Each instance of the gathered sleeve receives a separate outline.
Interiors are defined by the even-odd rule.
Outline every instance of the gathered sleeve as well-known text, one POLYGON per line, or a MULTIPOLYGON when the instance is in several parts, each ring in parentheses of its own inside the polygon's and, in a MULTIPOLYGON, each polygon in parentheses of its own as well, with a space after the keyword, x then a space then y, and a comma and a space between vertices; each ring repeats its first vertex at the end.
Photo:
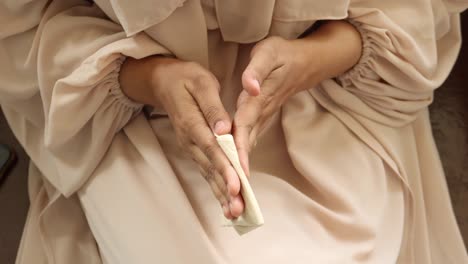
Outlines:
POLYGON ((0 103, 6 113, 15 113, 14 117, 8 119, 14 132, 33 161, 53 185, 64 195, 69 196, 80 187, 96 167, 107 150, 115 134, 141 111, 142 105, 127 98, 120 89, 119 80, 120 67, 126 57, 140 58, 157 54, 169 54, 169 51, 142 32, 128 37, 119 24, 111 21, 96 5, 84 0, 30 0, 28 1, 6 1, 0 4, 0 72, 0 103))
POLYGON ((464 0, 435 1, 425 0, 394 0, 390 1, 372 0, 350 0, 348 20, 357 28, 362 37, 363 49, 360 61, 351 69, 334 80, 338 85, 331 83, 323 85, 324 91, 339 105, 351 113, 368 118, 382 124, 395 127, 403 126, 413 121, 421 110, 425 108, 432 102, 434 90, 440 86, 450 73, 459 51, 461 42, 460 36, 459 13, 468 7, 468 1, 464 0))

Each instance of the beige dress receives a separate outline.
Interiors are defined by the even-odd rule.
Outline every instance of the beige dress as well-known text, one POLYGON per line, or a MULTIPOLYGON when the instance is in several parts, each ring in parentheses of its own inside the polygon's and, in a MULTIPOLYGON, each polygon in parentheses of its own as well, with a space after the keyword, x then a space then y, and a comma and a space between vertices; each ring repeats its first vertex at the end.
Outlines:
POLYGON ((141 0, 137 1, 99 0, 94 4, 81 0, 3 0, 0 7, 0 102, 9 124, 31 158, 29 193, 31 204, 17 260, 17 264, 146 263, 376 263, 468 263, 468 257, 454 217, 443 172, 432 136, 427 109, 435 89, 445 80, 455 62, 460 46, 459 13, 468 7, 468 2, 461 0, 267 0, 263 1, 233 0, 141 0), (262 135, 251 155, 251 184, 264 215, 265 225, 241 237, 231 227, 223 227, 220 207, 192 161, 177 148, 173 128, 164 113, 144 114, 143 106, 129 100, 120 90, 118 76, 121 63, 127 56, 140 58, 154 54, 166 54, 200 63, 211 70, 221 82, 223 103, 231 114, 235 112, 234 104, 241 89, 240 77, 254 43, 270 35, 295 39, 316 21, 328 19, 347 19, 357 27, 362 35, 364 50, 360 62, 348 72, 290 98, 262 135))

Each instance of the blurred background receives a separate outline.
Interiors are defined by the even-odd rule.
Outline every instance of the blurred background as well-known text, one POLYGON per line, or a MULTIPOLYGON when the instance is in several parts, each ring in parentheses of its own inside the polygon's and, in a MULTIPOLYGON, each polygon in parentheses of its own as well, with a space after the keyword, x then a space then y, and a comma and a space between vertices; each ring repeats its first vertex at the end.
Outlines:
MULTIPOLYGON (((455 212, 466 244, 468 244, 468 11, 462 16, 464 44, 456 65, 449 78, 441 88, 437 90, 435 100, 430 109, 434 135, 445 170, 455 212)), ((10 172, 8 177, 4 181, 0 181, 0 264, 10 264, 14 263, 29 204, 27 193, 27 182, 28 160, 27 156, 12 134, 0 110, 0 143, 8 145, 15 150, 18 158, 16 165, 10 172)))

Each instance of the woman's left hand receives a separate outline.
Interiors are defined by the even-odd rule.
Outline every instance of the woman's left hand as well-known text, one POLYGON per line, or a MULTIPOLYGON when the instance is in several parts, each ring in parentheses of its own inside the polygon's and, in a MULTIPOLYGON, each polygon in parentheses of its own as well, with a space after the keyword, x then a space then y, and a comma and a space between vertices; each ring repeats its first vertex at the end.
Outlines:
POLYGON ((241 163, 247 175, 249 175, 248 154, 258 135, 272 116, 290 96, 300 91, 312 88, 325 79, 332 78, 348 70, 357 63, 361 55, 362 49, 361 36, 354 26, 345 21, 327 21, 315 31, 304 38, 291 40, 287 40, 277 37, 270 37, 256 44, 251 53, 251 60, 242 76, 243 90, 238 99, 236 112, 233 125, 234 135, 241 163))
POLYGON ((243 90, 240 95, 237 102, 237 111, 234 117, 234 135, 239 154, 240 162, 248 175, 248 155, 250 148, 255 142, 258 135, 272 116, 282 105, 289 97, 299 91, 313 87, 318 82, 318 74, 314 71, 314 67, 310 60, 311 59, 302 40, 287 40, 277 37, 270 37, 256 44, 251 53, 251 61, 243 73, 242 78, 243 90))

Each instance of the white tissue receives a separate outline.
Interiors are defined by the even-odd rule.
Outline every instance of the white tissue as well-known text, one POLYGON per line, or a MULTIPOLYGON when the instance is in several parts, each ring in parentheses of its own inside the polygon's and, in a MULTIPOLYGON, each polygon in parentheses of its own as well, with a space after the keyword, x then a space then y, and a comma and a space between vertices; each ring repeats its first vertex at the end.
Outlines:
POLYGON ((216 136, 217 141, 220 146, 228 158, 239 177, 241 185, 241 192, 245 206, 243 214, 236 219, 230 220, 224 218, 226 222, 225 226, 233 226, 240 236, 251 231, 264 224, 263 216, 247 177, 242 169, 235 144, 232 135, 226 134, 227 135, 216 136))

